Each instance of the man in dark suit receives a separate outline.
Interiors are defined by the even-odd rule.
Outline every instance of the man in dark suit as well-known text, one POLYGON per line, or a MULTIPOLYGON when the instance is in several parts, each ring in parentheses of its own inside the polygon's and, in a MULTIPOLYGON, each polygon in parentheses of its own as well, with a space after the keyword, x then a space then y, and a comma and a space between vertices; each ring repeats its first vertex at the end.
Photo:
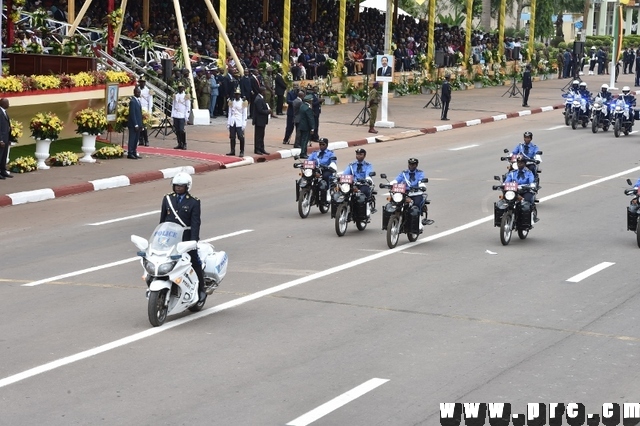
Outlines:
POLYGON ((287 111, 287 123, 283 140, 283 144, 289 144, 291 135, 293 134, 295 122, 294 121, 294 113, 293 102, 298 98, 299 84, 298 82, 294 82, 293 87, 287 94, 286 102, 288 106, 287 111))
POLYGON ((384 55, 381 59, 381 65, 382 66, 377 69, 377 76, 381 76, 390 77, 392 76, 392 70, 390 66, 388 66, 388 57, 384 55))
POLYGON ((134 88, 134 95, 130 99, 129 105, 128 126, 129 137, 128 138, 128 147, 127 158, 132 159, 141 159, 141 156, 137 154, 138 138, 143 127, 142 110, 140 96, 141 92, 139 87, 134 88))
POLYGON ((532 65, 528 64, 525 69, 522 80, 523 96, 523 102, 522 107, 528 107, 528 100, 531 88, 532 88, 531 66, 532 65))
POLYGON ((9 107, 9 100, 3 97, 0 101, 0 108, 2 111, 0 114, 0 180, 4 180, 7 178, 13 178, 13 176, 7 172, 6 167, 8 153, 11 141, 10 142, 11 126, 7 111, 9 107))
POLYGON ((264 145, 264 141, 266 126, 268 122, 271 111, 264 98, 266 91, 265 87, 261 86, 254 102, 254 112, 252 122, 254 126, 254 154, 269 155, 269 153, 265 151, 264 145))
POLYGON ((313 98, 312 94, 307 94, 304 98, 299 110, 300 117, 299 121, 300 141, 300 147, 301 149, 300 158, 304 159, 308 158, 307 152, 307 148, 310 136, 314 129, 315 122, 311 105, 313 98))
POLYGON ((450 120, 447 117, 450 102, 451 98, 451 87, 449 81, 450 75, 446 74, 442 85, 441 92, 441 102, 442 106, 441 115, 441 120, 446 121, 450 120))
POLYGON ((254 108, 254 102, 260 91, 262 84, 261 80, 256 69, 250 69, 251 76, 250 80, 251 84, 251 95, 249 99, 249 118, 253 118, 254 108))
POLYGON ((276 109, 277 115, 283 115, 283 110, 284 98, 287 87, 286 83, 283 77, 281 72, 277 69, 275 80, 276 109))

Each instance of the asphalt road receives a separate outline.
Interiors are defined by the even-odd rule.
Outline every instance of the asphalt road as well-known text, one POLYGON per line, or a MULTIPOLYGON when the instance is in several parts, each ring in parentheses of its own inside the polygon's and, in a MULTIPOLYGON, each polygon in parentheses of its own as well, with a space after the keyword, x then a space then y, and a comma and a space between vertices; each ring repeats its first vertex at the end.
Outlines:
MULTIPOLYGON (((170 190, 166 181, 12 207, 3 216, 11 223, 0 231, 4 249, 0 279, 0 411, 3 424, 91 425, 204 424, 227 425, 438 425, 440 402, 509 402, 513 412, 525 413, 527 403, 582 402, 590 413, 599 413, 604 402, 640 402, 638 348, 639 342, 636 234, 626 231, 626 179, 640 177, 640 164, 635 155, 638 133, 625 137, 563 127, 560 111, 366 147, 377 173, 398 174, 410 156, 418 157, 429 178, 430 215, 436 222, 412 245, 402 236, 397 249, 388 251, 379 212, 363 233, 350 224, 346 237, 336 237, 333 221, 314 210, 307 220, 298 218, 294 194, 297 172, 287 160, 195 176, 193 192, 203 200, 202 238, 224 236, 213 244, 230 255, 228 275, 200 313, 172 317, 164 327, 153 329, 148 322, 142 270, 129 239, 132 233, 147 237, 156 225, 161 196, 170 190), (506 164, 499 161, 503 148, 514 148, 524 130, 534 131, 534 141, 544 150, 538 223, 527 238, 503 247, 491 218, 498 192, 491 190, 494 175, 504 173, 506 164), (576 283, 566 280, 604 262, 614 263, 576 283), (336 398, 335 405, 321 413, 313 410, 336 398), (138 215, 144 215, 100 225, 91 224, 138 215)), ((341 170, 356 154, 344 149, 338 153, 341 170)))

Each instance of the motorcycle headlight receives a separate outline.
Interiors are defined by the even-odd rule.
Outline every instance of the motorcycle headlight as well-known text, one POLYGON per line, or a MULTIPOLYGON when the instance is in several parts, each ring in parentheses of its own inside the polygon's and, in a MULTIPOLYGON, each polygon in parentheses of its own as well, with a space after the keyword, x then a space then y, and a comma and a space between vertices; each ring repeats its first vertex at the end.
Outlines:
POLYGON ((158 267, 158 275, 166 275, 175 267, 176 263, 176 261, 171 261, 173 262, 166 262, 162 264, 158 267))
POLYGON ((334 201, 338 204, 344 202, 345 198, 345 196, 344 195, 340 193, 336 193, 334 196, 334 201))
POLYGON ((404 199, 404 194, 400 193, 393 193, 392 196, 392 200, 397 203, 399 203, 403 201, 404 199))
POLYGON ((306 177, 311 177, 313 173, 313 169, 307 168, 308 169, 303 169, 303 175, 306 177))
POLYGON ((144 259, 144 268, 147 272, 148 274, 155 275, 155 264, 147 259, 144 259))
POLYGON ((615 109, 616 111, 620 111, 623 109, 619 106, 616 106, 615 109))
POLYGON ((340 186, 340 191, 344 193, 348 193, 351 189, 351 185, 348 183, 341 183, 340 186))
POLYGON ((511 201, 516 198, 516 193, 513 191, 506 191, 505 195, 504 196, 506 200, 511 201))
POLYGON ((573 105, 577 107, 578 106, 580 106, 580 102, 578 101, 573 101, 573 105))
POLYGON ((302 188, 306 187, 307 185, 307 180, 305 179, 300 179, 299 182, 299 187, 302 188))

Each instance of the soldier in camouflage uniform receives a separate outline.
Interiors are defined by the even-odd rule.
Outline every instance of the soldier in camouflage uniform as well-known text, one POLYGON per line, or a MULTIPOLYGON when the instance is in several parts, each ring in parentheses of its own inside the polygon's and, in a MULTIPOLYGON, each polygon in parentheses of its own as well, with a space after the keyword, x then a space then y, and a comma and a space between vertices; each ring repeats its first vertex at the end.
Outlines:
POLYGON ((264 77, 263 76, 264 85, 266 89, 265 98, 266 103, 269 105, 271 112, 271 116, 275 118, 277 117, 276 112, 275 114, 276 107, 275 103, 276 99, 275 94, 275 79, 273 75, 273 69, 271 65, 267 63, 266 69, 266 73, 264 77))

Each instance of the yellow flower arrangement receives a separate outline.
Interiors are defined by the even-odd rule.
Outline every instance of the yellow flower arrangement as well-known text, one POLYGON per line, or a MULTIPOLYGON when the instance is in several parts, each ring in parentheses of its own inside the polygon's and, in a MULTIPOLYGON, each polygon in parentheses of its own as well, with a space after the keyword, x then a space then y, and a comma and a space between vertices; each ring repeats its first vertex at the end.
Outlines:
POLYGON ((52 156, 50 160, 51 165, 58 166, 68 166, 78 164, 78 155, 70 151, 63 151, 65 152, 60 152, 52 156))
POLYGON ((105 70, 106 77, 108 82, 129 83, 130 79, 128 74, 124 72, 119 72, 108 70, 106 72, 105 70))
POLYGON ((124 154, 123 148, 119 145, 113 145, 109 146, 105 146, 96 151, 94 154, 95 158, 106 159, 121 158, 124 154))
POLYGON ((116 27, 119 25, 123 18, 123 12, 121 8, 119 8, 114 10, 109 14, 107 15, 109 23, 111 26, 116 27))
POLYGON ((39 90, 43 90, 54 89, 60 88, 60 79, 54 76, 40 75, 32 75, 31 77, 35 82, 36 86, 39 90))
POLYGON ((24 87, 21 80, 14 76, 9 75, 5 77, 0 77, 0 92, 24 92, 24 87))
POLYGON ((10 139, 11 142, 17 142, 19 138, 23 136, 23 124, 20 122, 16 120, 12 119, 10 119, 10 124, 11 128, 10 139))
POLYGON ((108 123, 106 117, 106 113, 104 108, 97 110, 91 108, 87 108, 77 112, 74 118, 74 122, 78 127, 75 131, 80 134, 87 133, 91 135, 98 135, 102 133, 106 130, 108 123))
POLYGON ((57 140, 60 133, 63 129, 63 123, 57 115, 51 112, 45 113, 37 113, 32 119, 30 123, 30 129, 32 133, 32 137, 38 140, 49 139, 53 141, 57 140))
POLYGON ((16 173, 24 173, 33 171, 37 169, 37 162, 34 157, 28 156, 30 157, 21 157, 17 158, 9 163, 7 167, 11 172, 16 173))
POLYGON ((95 81, 94 77, 90 74, 86 72, 80 72, 80 73, 73 75, 69 76, 73 82, 75 87, 84 87, 91 86, 95 85, 95 81))

